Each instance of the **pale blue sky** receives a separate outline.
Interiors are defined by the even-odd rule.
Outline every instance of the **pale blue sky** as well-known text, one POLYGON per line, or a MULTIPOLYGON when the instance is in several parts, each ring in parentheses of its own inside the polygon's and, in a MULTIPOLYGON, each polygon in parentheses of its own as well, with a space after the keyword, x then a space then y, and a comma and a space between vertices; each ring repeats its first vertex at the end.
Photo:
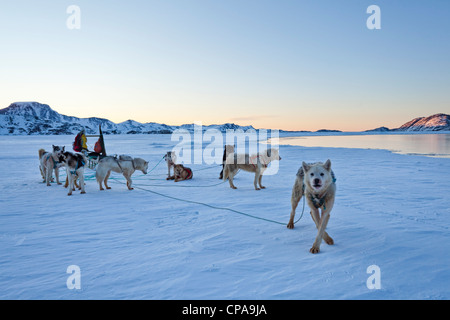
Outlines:
POLYGON ((81 117, 98 116, 118 122, 133 119, 142 122, 160 122, 173 125, 201 121, 205 124, 232 122, 259 127, 295 130, 339 129, 345 131, 369 129, 380 126, 396 127, 413 118, 441 112, 450 113, 450 0, 412 0, 320 0, 297 1, 279 0, 206 0, 112 1, 100 0, 2 1, 0 13, 0 108, 16 101, 36 101, 48 104, 60 113, 81 117), (373 3, 381 8, 381 30, 367 30, 367 7, 373 3), (73 3, 81 8, 81 30, 68 30, 66 8, 73 3))

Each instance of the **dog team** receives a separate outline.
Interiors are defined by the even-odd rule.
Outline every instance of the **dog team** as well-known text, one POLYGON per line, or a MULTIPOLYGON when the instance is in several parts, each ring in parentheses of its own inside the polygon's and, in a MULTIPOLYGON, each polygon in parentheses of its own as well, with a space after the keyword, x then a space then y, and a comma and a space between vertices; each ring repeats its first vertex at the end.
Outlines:
MULTIPOLYGON (((322 239, 329 245, 333 245, 334 241, 325 230, 327 226, 334 203, 336 190, 336 179, 334 173, 331 169, 331 161, 327 160, 324 164, 320 162, 307 164, 303 162, 296 175, 291 197, 291 213, 287 228, 293 229, 296 209, 303 196, 310 209, 310 213, 318 231, 317 235, 310 250, 314 254, 319 252, 322 239)), ((39 150, 40 171, 44 182, 49 187, 54 171, 57 185, 63 184, 59 181, 59 168, 65 167, 67 172, 65 186, 68 190, 69 197, 76 188, 81 189, 81 194, 85 194, 84 172, 87 161, 86 155, 81 152, 71 152, 65 151, 65 147, 52 145, 52 152, 47 152, 43 149, 39 150)), ((263 174, 273 160, 281 160, 278 149, 268 149, 255 155, 235 153, 234 146, 226 145, 223 154, 222 170, 219 179, 228 180, 231 189, 237 189, 233 181, 234 176, 241 170, 254 173, 254 184, 255 190, 266 189, 261 183, 263 174)), ((121 155, 119 156, 107 156, 98 160, 96 168, 96 177, 100 190, 104 190, 103 183, 106 189, 111 189, 107 183, 112 171, 123 174, 127 182, 128 189, 133 190, 131 177, 137 169, 146 175, 149 163, 143 159, 121 155)), ((177 182, 194 178, 191 169, 176 163, 177 158, 175 152, 171 151, 166 153, 164 157, 168 170, 167 180, 173 180, 177 182)))

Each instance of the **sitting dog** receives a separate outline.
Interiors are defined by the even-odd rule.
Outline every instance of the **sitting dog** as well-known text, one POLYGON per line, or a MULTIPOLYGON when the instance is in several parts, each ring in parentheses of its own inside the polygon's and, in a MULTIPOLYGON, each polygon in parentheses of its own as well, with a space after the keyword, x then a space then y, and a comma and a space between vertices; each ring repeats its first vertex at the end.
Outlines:
POLYGON ((247 154, 238 154, 232 153, 227 156, 226 162, 224 167, 223 176, 224 181, 228 178, 230 186, 233 190, 238 188, 233 184, 233 178, 237 173, 241 169, 245 171, 251 172, 255 172, 254 186, 256 191, 265 188, 261 183, 263 173, 267 168, 270 162, 274 160, 281 160, 278 149, 267 149, 261 153, 251 156, 247 154))
POLYGON ((173 180, 176 182, 192 179, 193 175, 193 173, 191 169, 183 166, 182 164, 175 164, 174 167, 174 175, 166 179, 169 180, 173 180))
POLYGON ((222 169, 219 176, 219 179, 223 180, 223 172, 227 157, 229 156, 227 155, 234 153, 235 149, 235 147, 231 145, 225 145, 223 154, 223 158, 222 169))
POLYGON ((333 206, 335 198, 336 187, 334 174, 331 168, 331 161, 327 160, 324 164, 319 162, 311 164, 302 163, 302 167, 298 170, 294 186, 292 192, 291 201, 292 209, 289 222, 287 228, 294 229, 294 223, 295 211, 298 204, 303 195, 306 197, 306 201, 311 210, 310 214, 317 227, 318 232, 310 252, 314 254, 319 252, 322 239, 324 239, 326 243, 330 245, 334 244, 334 240, 329 236, 325 230, 327 226, 333 206), (318 210, 321 209, 321 217, 318 210))
POLYGON ((131 177, 133 173, 137 170, 141 171, 145 174, 147 174, 148 166, 148 162, 141 158, 133 158, 129 156, 122 155, 118 157, 109 156, 104 158, 99 161, 96 170, 96 179, 99 184, 100 190, 104 190, 102 186, 103 181, 107 190, 112 188, 107 185, 107 181, 110 175, 111 171, 118 173, 122 173, 127 181, 127 186, 129 190, 133 190, 131 177))
POLYGON ((174 167, 176 160, 176 153, 173 151, 168 151, 164 157, 164 161, 165 159, 168 169, 168 175, 167 180, 170 180, 171 176, 170 174, 170 170, 173 166, 174 167))
POLYGON ((64 152, 62 155, 63 161, 66 167, 67 176, 66 180, 66 184, 68 184, 68 196, 72 196, 72 191, 75 191, 76 181, 78 178, 81 184, 77 187, 81 190, 81 194, 85 194, 84 173, 85 165, 87 164, 87 160, 84 154, 78 153, 64 152))
POLYGON ((66 147, 56 146, 52 145, 53 150, 51 153, 47 152, 43 149, 39 149, 39 154, 40 166, 39 166, 42 177, 47 186, 50 186, 50 182, 52 181, 52 175, 54 169, 55 174, 56 180, 58 185, 61 185, 59 178, 59 168, 64 165, 60 160, 61 155, 64 151, 66 147))

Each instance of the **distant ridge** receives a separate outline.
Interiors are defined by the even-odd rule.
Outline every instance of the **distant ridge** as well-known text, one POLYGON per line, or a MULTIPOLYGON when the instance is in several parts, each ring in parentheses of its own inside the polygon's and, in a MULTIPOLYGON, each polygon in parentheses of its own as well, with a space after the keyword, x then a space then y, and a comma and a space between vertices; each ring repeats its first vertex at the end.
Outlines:
MULTIPOLYGON (((117 124, 107 119, 94 117, 86 118, 79 118, 60 114, 52 109, 49 105, 36 102, 16 102, 5 108, 0 110, 0 135, 72 135, 77 133, 84 127, 88 134, 97 134, 99 125, 101 125, 102 129, 105 134, 170 134, 179 129, 183 129, 193 133, 195 124, 185 124, 178 126, 174 126, 152 122, 146 123, 142 123, 132 120, 128 120, 117 124)), ((390 129, 386 127, 382 127, 364 131, 368 132, 423 131, 450 131, 450 115, 440 113, 431 116, 416 118, 395 129, 390 129)), ((252 126, 242 126, 231 123, 203 126, 203 130, 214 129, 224 132, 229 129, 235 130, 240 129, 244 131, 251 129, 257 130, 252 126)), ((322 133, 342 132, 338 130, 332 130, 322 129, 315 132, 322 133)), ((292 131, 280 130, 280 132, 292 133, 297 132, 311 132, 309 131, 292 131)))
POLYGON ((364 131, 366 132, 385 132, 394 131, 392 132, 401 131, 450 131, 450 115, 441 113, 425 117, 419 117, 407 122, 398 128, 392 129, 385 127, 381 127, 374 129, 364 131))
MULTIPOLYGON (((128 120, 117 124, 107 119, 94 117, 88 118, 79 118, 71 116, 62 115, 52 109, 49 105, 36 102, 16 102, 5 108, 0 110, 0 135, 70 135, 78 133, 84 127, 89 135, 98 133, 98 127, 101 125, 103 133, 108 134, 169 134, 178 129, 182 129, 192 132, 194 129, 194 124, 186 124, 179 126, 173 126, 151 122, 149 123, 142 123, 132 120, 128 120)), ((225 123, 227 124, 203 126, 203 130, 214 129, 224 132, 228 129, 241 129, 245 131, 249 129, 255 129, 251 126, 240 126, 233 123, 225 123)))

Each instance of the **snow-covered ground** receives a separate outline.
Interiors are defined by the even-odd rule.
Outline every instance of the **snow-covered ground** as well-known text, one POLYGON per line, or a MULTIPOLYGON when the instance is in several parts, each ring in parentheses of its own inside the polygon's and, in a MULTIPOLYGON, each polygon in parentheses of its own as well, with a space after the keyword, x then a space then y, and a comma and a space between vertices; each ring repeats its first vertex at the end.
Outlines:
MULTIPOLYGON (((194 180, 176 183, 164 180, 167 169, 163 162, 146 176, 136 172, 134 182, 143 189, 127 190, 120 175, 113 174, 118 180, 111 183, 113 190, 99 191, 95 181, 88 178, 85 196, 76 191, 71 198, 62 186, 42 184, 38 167, 38 148, 50 149, 52 144, 65 145, 69 150, 74 136, 2 136, 0 142, 0 299, 450 299, 450 293, 450 196, 450 160, 397 154, 382 150, 280 146, 281 161, 278 174, 262 178, 267 190, 254 191, 252 174, 241 172, 235 178, 236 190, 229 189, 228 183, 218 184, 219 166, 193 165, 194 180), (291 190, 297 170, 302 162, 324 161, 329 158, 337 178, 337 196, 327 231, 335 240, 333 247, 322 243, 321 252, 315 256, 308 252, 317 232, 307 209, 293 231, 284 227, 289 218, 291 190), (173 197, 236 210, 259 217, 277 221, 283 225, 201 205, 172 199, 145 190, 155 191, 173 197), (69 290, 66 284, 68 277, 67 268, 72 265, 80 266, 81 289, 69 290), (368 289, 366 281, 372 274, 366 272, 371 265, 379 266, 381 289, 368 289)), ((105 136, 107 152, 142 157, 150 161, 150 170, 174 144, 168 135, 105 136)), ((298 218, 302 210, 302 202, 296 212, 298 218)))

